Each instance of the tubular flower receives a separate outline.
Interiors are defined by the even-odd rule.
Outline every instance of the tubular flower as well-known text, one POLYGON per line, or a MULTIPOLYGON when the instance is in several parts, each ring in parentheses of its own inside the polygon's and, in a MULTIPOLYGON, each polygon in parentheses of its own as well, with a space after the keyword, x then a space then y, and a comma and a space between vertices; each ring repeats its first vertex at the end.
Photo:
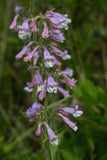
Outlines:
POLYGON ((35 84, 37 87, 37 91, 39 92, 44 90, 44 87, 42 78, 40 74, 40 72, 41 71, 37 70, 36 75, 36 79, 35 84))
POLYGON ((50 21, 58 26, 60 24, 65 21, 66 21, 67 14, 66 16, 66 14, 64 15, 56 12, 48 11, 47 13, 47 17, 46 18, 50 20, 50 21))
POLYGON ((58 41, 56 42, 60 42, 63 43, 65 39, 64 34, 62 33, 58 33, 60 34, 51 34, 50 36, 52 39, 58 41))
POLYGON ((36 65, 38 60, 40 51, 36 51, 34 54, 34 58, 33 63, 34 61, 34 67, 36 65))
POLYGON ((9 27, 11 29, 15 28, 17 21, 19 15, 17 14, 14 18, 12 22, 9 27))
POLYGON ((15 58, 17 59, 21 59, 23 55, 27 53, 28 49, 34 42, 29 42, 28 45, 27 45, 17 54, 15 58))
POLYGON ((43 58, 44 63, 47 68, 52 67, 55 65, 54 58, 53 56, 50 56, 49 52, 45 46, 44 48, 44 60, 43 58))
POLYGON ((69 96, 69 91, 67 91, 60 87, 57 87, 60 93, 65 97, 69 96))
POLYGON ((61 62, 59 62, 57 58, 54 57, 54 61, 56 65, 61 66, 62 65, 61 62))
POLYGON ((31 88, 33 88, 35 86, 36 76, 37 75, 35 75, 32 81, 30 82, 32 83, 28 83, 28 87, 31 88))
POLYGON ((39 136, 41 132, 41 124, 39 122, 38 126, 37 131, 36 129, 35 135, 39 136))
POLYGON ((77 128, 76 123, 73 122, 66 117, 64 116, 60 113, 57 114, 63 119, 66 124, 69 124, 67 125, 75 131, 79 130, 78 129, 78 126, 77 128))
POLYGON ((27 116, 29 117, 36 114, 37 113, 36 109, 35 109, 31 107, 29 107, 26 112, 27 116))
POLYGON ((31 32, 29 28, 28 21, 29 23, 29 19, 25 19, 24 17, 22 25, 19 25, 17 28, 19 32, 18 31, 18 35, 19 39, 25 40, 24 39, 32 37, 31 36, 31 32))
POLYGON ((73 70, 67 67, 65 70, 61 71, 61 74, 66 74, 64 75, 72 76, 73 74, 73 70))
POLYGON ((42 90, 39 95, 39 100, 43 100, 46 96, 46 79, 43 84, 44 86, 43 92, 42 90))
POLYGON ((30 29, 34 28, 37 18, 36 16, 29 25, 29 29, 30 29))
POLYGON ((65 76, 65 79, 69 86, 71 87, 75 87, 76 85, 75 86, 75 82, 72 78, 71 80, 68 76, 65 76))
POLYGON ((48 38, 49 36, 47 24, 45 22, 43 23, 44 25, 44 29, 42 33, 43 38, 48 38))
POLYGON ((15 13, 18 14, 22 9, 23 11, 24 7, 16 6, 15 9, 15 13))
POLYGON ((28 61, 31 60, 31 59, 34 55, 38 48, 39 47, 35 47, 32 51, 33 52, 29 53, 25 58, 24 56, 24 61, 28 61))
POLYGON ((53 145, 58 145, 58 135, 57 137, 47 123, 45 123, 45 127, 46 126, 49 137, 50 143, 53 145))
POLYGON ((74 117, 78 117, 82 115, 83 113, 83 111, 77 109, 79 108, 77 104, 75 107, 76 108, 67 107, 63 107, 65 108, 58 107, 58 110, 60 110, 73 115, 74 117))
POLYGON ((51 46, 53 50, 53 51, 56 55, 61 56, 63 55, 63 52, 59 49, 53 46, 51 46))
POLYGON ((48 79, 47 82, 48 80, 47 87, 47 91, 50 93, 57 93, 57 89, 58 83, 55 82, 53 78, 52 76, 51 78, 51 74, 48 75, 48 79))
POLYGON ((41 111, 44 106, 39 103, 35 102, 34 102, 31 108, 30 106, 26 111, 26 113, 28 117, 33 116, 40 112, 41 112, 41 111))

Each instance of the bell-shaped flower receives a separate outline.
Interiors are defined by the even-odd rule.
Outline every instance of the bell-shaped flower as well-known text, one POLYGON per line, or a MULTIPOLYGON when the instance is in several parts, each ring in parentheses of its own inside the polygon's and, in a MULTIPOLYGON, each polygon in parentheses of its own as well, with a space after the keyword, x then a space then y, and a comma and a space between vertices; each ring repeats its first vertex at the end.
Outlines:
POLYGON ((37 91, 39 92, 44 90, 43 80, 40 74, 40 72, 41 71, 37 70, 36 75, 36 79, 35 84, 37 87, 37 91))
POLYGON ((44 86, 43 92, 42 90, 39 95, 39 100, 43 100, 46 96, 46 79, 43 84, 44 86))
POLYGON ((47 24, 44 22, 43 25, 44 23, 44 28, 42 34, 43 39, 44 38, 48 38, 49 36, 47 24))
POLYGON ((50 56, 50 54, 46 47, 44 47, 44 57, 43 62, 44 60, 44 65, 48 68, 50 68, 54 66, 55 65, 54 58, 53 56, 50 56))
POLYGON ((20 24, 17 28, 19 32, 18 31, 18 35, 19 39, 25 40, 24 39, 32 37, 31 36, 31 30, 30 32, 28 21, 29 23, 29 19, 23 19, 23 22, 21 26, 20 24))
POLYGON ((35 135, 39 136, 41 132, 41 124, 39 122, 38 126, 37 131, 36 129, 35 135))
POLYGON ((73 70, 67 67, 65 70, 61 71, 61 74, 66 74, 64 75, 72 76, 73 74, 73 70))
POLYGON ((28 45, 27 45, 17 54, 15 58, 17 59, 21 59, 24 54, 27 54, 25 53, 29 50, 27 49, 35 42, 29 42, 28 45))
POLYGON ((48 75, 48 79, 47 82, 48 80, 47 85, 47 91, 50 93, 57 93, 57 89, 58 83, 56 83, 51 75, 51 74, 48 75))
POLYGON ((75 123, 70 120, 66 117, 64 116, 60 113, 57 114, 63 119, 66 124, 69 124, 67 125, 75 131, 79 130, 77 129, 79 128, 75 125, 78 123, 75 123))
POLYGON ((24 61, 30 61, 31 59, 34 55, 38 48, 39 47, 35 47, 32 51, 33 52, 29 53, 25 58, 24 56, 24 61))
POLYGON ((51 129, 47 123, 45 123, 45 127, 46 126, 49 137, 50 143, 53 145, 58 145, 58 136, 56 136, 52 129, 51 129))
POLYGON ((14 18, 12 22, 9 27, 11 29, 15 28, 17 21, 19 15, 17 14, 14 18))
POLYGON ((68 60, 71 59, 71 55, 69 55, 67 50, 66 49, 63 53, 62 59, 64 60, 68 60))
POLYGON ((16 6, 15 9, 15 13, 17 14, 24 9, 24 7, 16 6))
POLYGON ((58 86, 57 88, 61 94, 65 97, 68 97, 69 95, 69 91, 64 90, 63 88, 58 86))

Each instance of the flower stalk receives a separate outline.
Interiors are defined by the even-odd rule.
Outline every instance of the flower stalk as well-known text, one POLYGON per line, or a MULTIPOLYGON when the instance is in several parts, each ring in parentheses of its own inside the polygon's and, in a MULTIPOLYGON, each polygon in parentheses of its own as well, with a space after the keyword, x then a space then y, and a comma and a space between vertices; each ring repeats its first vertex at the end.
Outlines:
POLYGON ((26 110, 26 114, 29 118, 29 123, 36 123, 38 127, 35 133, 36 136, 42 135, 41 136, 43 147, 45 160, 47 158, 47 154, 46 149, 48 150, 48 155, 50 160, 53 160, 52 154, 51 145, 58 145, 58 135, 56 135, 51 127, 56 116, 61 117, 66 124, 76 132, 78 128, 76 122, 72 122, 67 116, 71 114, 75 117, 80 117, 83 113, 77 104, 74 108, 68 107, 59 107, 56 105, 48 110, 47 108, 50 104, 53 99, 55 99, 57 92, 61 93, 63 97, 70 96, 70 90, 76 86, 77 81, 73 78, 71 78, 73 75, 73 70, 67 67, 63 71, 61 68, 62 64, 59 59, 66 60, 70 60, 71 56, 67 50, 63 50, 58 48, 59 43, 63 43, 65 37, 63 33, 63 29, 68 30, 68 24, 71 23, 71 20, 67 18, 69 16, 66 14, 61 14, 57 12, 51 11, 53 10, 48 11, 44 14, 39 14, 38 16, 34 16, 34 0, 30 0, 30 13, 29 18, 25 16, 22 18, 20 12, 25 8, 21 7, 14 8, 17 16, 17 17, 22 19, 22 25, 17 26, 17 18, 15 17, 10 28, 18 26, 17 27, 18 32, 18 36, 23 42, 26 38, 28 43, 23 48, 16 56, 17 61, 22 58, 29 64, 29 71, 31 71, 31 82, 27 82, 27 86, 25 87, 25 91, 32 92, 33 100, 33 104, 26 110), (66 83, 69 87, 69 91, 65 90, 63 87, 66 83), (46 145, 43 138, 48 138, 46 145), (48 146, 48 148, 44 147, 48 146))

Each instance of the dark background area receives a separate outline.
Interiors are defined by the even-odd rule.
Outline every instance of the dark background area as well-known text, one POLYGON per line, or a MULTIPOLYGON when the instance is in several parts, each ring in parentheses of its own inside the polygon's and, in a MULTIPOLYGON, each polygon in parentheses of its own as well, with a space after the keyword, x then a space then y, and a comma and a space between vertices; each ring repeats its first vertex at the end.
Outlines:
MULTIPOLYGON (((44 13, 48 10, 55 8, 55 11, 64 14, 68 14, 68 17, 73 20, 66 32, 65 30, 65 40, 61 49, 67 49, 71 55, 72 59, 64 62, 62 67, 71 67, 74 71, 74 78, 77 79, 77 85, 72 92, 74 96, 66 102, 63 103, 64 106, 73 106, 78 103, 84 112, 84 116, 77 118, 79 130, 75 133, 64 124, 64 129, 59 132, 60 138, 58 146, 53 147, 53 155, 55 160, 107 160, 107 93, 106 95, 107 87, 107 1, 105 0, 56 0, 34 0, 34 9, 35 15, 42 11, 44 13)), ((32 98, 30 94, 26 93, 23 89, 27 81, 31 81, 30 71, 27 70, 28 66, 22 60, 18 61, 15 60, 15 55, 20 51, 24 44, 20 39, 19 41, 16 30, 9 30, 9 27, 15 15, 14 9, 16 5, 25 7, 29 9, 30 0, 6 0, 4 1, 0 0, 0 160, 41 160, 42 148, 39 143, 39 137, 34 136, 35 128, 32 123, 29 123, 27 118, 24 113, 28 107, 32 104, 32 98)), ((60 129, 63 124, 62 122, 59 126, 60 129)), ((59 94, 59 100, 62 98, 59 94)))

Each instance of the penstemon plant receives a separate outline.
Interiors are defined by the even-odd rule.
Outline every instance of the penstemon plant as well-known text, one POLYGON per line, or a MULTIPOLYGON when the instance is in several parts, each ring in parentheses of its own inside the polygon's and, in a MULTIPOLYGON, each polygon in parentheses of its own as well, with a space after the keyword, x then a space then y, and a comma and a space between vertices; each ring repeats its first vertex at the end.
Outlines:
POLYGON ((70 96, 69 92, 61 87, 64 84, 68 85, 71 89, 76 86, 76 81, 74 78, 70 79, 73 75, 73 70, 67 67, 65 70, 61 70, 62 63, 58 60, 61 59, 66 60, 71 59, 71 56, 69 55, 67 50, 62 51, 58 48, 58 44, 64 42, 65 38, 63 32, 64 28, 66 30, 68 29, 68 25, 72 21, 69 19, 67 14, 62 14, 58 13, 53 10, 48 11, 44 14, 40 13, 39 15, 35 16, 31 14, 27 15, 27 18, 24 14, 25 9, 23 7, 15 6, 15 12, 16 14, 13 21, 9 27, 12 29, 17 27, 19 39, 23 40, 26 44, 22 49, 16 56, 16 60, 22 59, 24 56, 24 61, 29 64, 29 68, 28 68, 31 72, 32 78, 31 82, 27 82, 27 86, 24 89, 28 92, 32 93, 33 97, 33 102, 32 106, 27 109, 26 113, 29 118, 29 122, 33 122, 37 124, 37 129, 35 132, 36 136, 42 135, 43 141, 47 138, 49 157, 50 160, 52 159, 51 145, 58 145, 58 135, 56 135, 52 128, 54 119, 55 121, 55 116, 62 118, 65 123, 76 132, 78 128, 76 123, 71 121, 68 117, 69 113, 74 117, 78 117, 82 115, 83 111, 79 110, 79 106, 77 104, 74 108, 68 107, 57 107, 57 105, 52 108, 48 108, 50 101, 56 97, 57 92, 59 92, 65 97, 70 96), (17 21, 19 17, 22 21, 22 24, 17 26, 17 21))

